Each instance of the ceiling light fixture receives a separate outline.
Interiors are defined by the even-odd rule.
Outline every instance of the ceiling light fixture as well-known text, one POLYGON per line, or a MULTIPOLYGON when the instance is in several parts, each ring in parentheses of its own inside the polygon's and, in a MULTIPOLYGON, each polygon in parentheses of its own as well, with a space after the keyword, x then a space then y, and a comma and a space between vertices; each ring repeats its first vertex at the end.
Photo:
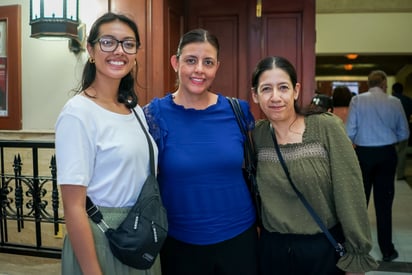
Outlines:
POLYGON ((347 71, 349 71, 353 69, 353 65, 351 64, 344 64, 344 69, 347 71))
POLYGON ((353 60, 357 58, 358 56, 358 54, 350 53, 351 54, 347 54, 346 57, 348 59, 353 60))

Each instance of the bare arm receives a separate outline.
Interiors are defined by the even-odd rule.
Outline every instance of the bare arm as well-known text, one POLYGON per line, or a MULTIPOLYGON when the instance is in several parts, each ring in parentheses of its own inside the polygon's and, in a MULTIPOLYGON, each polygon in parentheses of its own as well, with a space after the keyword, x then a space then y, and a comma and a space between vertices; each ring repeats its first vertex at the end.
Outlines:
POLYGON ((89 274, 98 275, 102 273, 97 257, 92 232, 88 221, 88 217, 85 209, 86 193, 86 187, 73 185, 61 185, 61 189, 67 232, 76 257, 80 265, 83 274, 87 275, 89 274))

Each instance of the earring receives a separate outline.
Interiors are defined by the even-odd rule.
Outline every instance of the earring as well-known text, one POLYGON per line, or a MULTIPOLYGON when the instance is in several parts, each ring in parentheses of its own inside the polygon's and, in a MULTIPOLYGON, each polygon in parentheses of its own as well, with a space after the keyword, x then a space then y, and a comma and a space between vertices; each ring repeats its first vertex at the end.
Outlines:
POLYGON ((95 59, 91 57, 88 58, 90 59, 88 59, 91 64, 95 63, 95 59))

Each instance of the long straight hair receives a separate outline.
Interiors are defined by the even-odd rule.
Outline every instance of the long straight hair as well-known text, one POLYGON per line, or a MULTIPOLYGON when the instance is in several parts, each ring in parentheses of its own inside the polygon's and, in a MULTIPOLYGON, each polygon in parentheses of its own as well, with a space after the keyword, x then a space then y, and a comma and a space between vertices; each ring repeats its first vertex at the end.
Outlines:
MULTIPOLYGON (((100 33, 100 26, 104 24, 116 21, 119 21, 126 24, 131 28, 135 35, 136 42, 138 48, 140 45, 140 38, 137 26, 134 21, 125 15, 109 12, 104 14, 95 21, 92 26, 87 40, 87 43, 94 47, 98 40, 100 33)), ((134 75, 132 74, 133 70, 132 70, 125 76, 121 80, 118 91, 118 102, 125 104, 127 108, 132 108, 136 106, 138 102, 138 98, 135 89, 135 81, 137 78, 138 68, 136 62, 136 68, 134 71, 134 75)), ((80 86, 76 92, 79 93, 87 89, 92 84, 95 79, 96 75, 96 68, 95 63, 91 63, 88 59, 83 70, 82 78, 80 86)))

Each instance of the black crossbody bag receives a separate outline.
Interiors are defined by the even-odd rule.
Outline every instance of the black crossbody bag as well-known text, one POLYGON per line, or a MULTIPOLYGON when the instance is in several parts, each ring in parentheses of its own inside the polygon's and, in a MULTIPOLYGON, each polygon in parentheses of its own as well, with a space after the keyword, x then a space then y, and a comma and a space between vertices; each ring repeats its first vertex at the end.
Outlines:
POLYGON ((117 229, 113 229, 108 226, 103 219, 103 216, 98 207, 91 200, 87 195, 86 200, 86 209, 89 216, 105 234, 108 240, 113 255, 120 260, 123 264, 139 269, 149 269, 153 264, 167 236, 168 226, 166 211, 161 200, 159 188, 155 175, 155 171, 154 150, 149 135, 140 119, 134 109, 132 109, 136 117, 144 132, 148 142, 150 155, 150 174, 145 181, 140 194, 136 202, 133 206, 124 220, 117 229))

